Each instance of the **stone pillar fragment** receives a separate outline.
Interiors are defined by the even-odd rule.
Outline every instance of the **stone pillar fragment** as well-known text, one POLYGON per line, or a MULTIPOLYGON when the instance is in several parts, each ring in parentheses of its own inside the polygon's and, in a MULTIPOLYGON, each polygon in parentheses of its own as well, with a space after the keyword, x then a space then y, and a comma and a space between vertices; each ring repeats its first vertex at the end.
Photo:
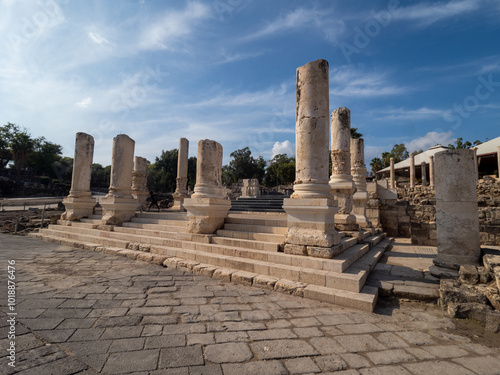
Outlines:
POLYGON ((174 206, 171 208, 175 210, 185 211, 183 204, 184 199, 188 197, 187 184, 188 179, 187 175, 188 171, 188 159, 189 141, 185 138, 180 138, 179 142, 178 157, 177 175, 176 184, 176 190, 173 195, 174 199, 174 206))
POLYGON ((203 234, 211 234, 222 227, 228 211, 231 206, 231 202, 225 198, 225 193, 221 183, 222 169, 222 161, 223 149, 221 145, 215 141, 206 139, 198 141, 196 183, 194 189, 194 193, 190 198, 184 199, 184 206, 186 210, 189 221, 187 229, 188 233, 203 234))
POLYGON ((416 187, 415 186, 415 168, 414 155, 412 152, 410 155, 410 188, 416 187))
POLYGON ((500 178, 500 146, 498 147, 497 148, 497 156, 498 172, 498 178, 500 178))
POLYGON ((421 176, 422 186, 427 186, 426 166, 426 165, 425 161, 422 161, 421 164, 421 176))
POLYGON ((132 195, 132 176, 133 170, 135 142, 131 138, 124 134, 119 134, 113 140, 112 160, 111 169, 111 180, 108 195, 98 200, 103 209, 103 215, 100 227, 102 229, 113 229, 108 226, 120 225, 134 216, 139 205, 137 200, 132 195))
POLYGON ((474 163, 474 151, 466 149, 444 151, 435 154, 435 163, 436 221, 438 254, 434 261, 435 265, 448 268, 459 269, 460 265, 469 264, 477 264, 481 255, 479 228, 477 193, 477 182, 474 163))
POLYGON ((351 171, 355 185, 357 190, 353 197, 353 213, 356 217, 356 223, 362 228, 370 228, 373 226, 366 215, 366 208, 369 197, 366 187, 366 169, 364 161, 364 139, 360 138, 358 139, 350 139, 351 161, 351 171))
POLYGON ((145 203, 148 195, 147 182, 147 159, 143 158, 144 157, 135 156, 134 161, 134 166, 132 176, 132 196, 138 200, 139 207, 143 209, 145 208, 145 203))
POLYGON ((340 244, 340 234, 335 230, 334 217, 338 209, 329 184, 329 149, 328 145, 329 133, 329 107, 328 62, 324 60, 316 60, 297 69, 296 105, 296 179, 294 185, 294 192, 289 199, 285 199, 283 207, 288 215, 288 228, 284 253, 307 255, 326 258, 331 258, 335 252, 335 245, 340 244))
POLYGON ((433 188, 434 188, 434 156, 432 155, 430 156, 429 157, 429 173, 430 187, 433 188))
POLYGON ((396 187, 395 176, 394 159, 395 158, 390 158, 390 187, 391 189, 395 189, 396 187))
POLYGON ((63 200, 66 210, 61 217, 62 220, 73 221, 79 220, 92 214, 97 201, 91 195, 90 189, 92 165, 93 160, 94 140, 92 136, 86 133, 78 132, 76 135, 71 188, 68 196, 63 200))
POLYGON ((350 109, 342 107, 332 112, 331 117, 331 149, 332 171, 329 183, 332 189, 332 192, 338 203, 339 209, 335 216, 335 222, 337 230, 348 231, 355 231, 359 229, 355 216, 351 214, 353 203, 353 195, 356 190, 351 173, 350 164, 351 164, 350 145, 351 130, 350 121, 350 109))

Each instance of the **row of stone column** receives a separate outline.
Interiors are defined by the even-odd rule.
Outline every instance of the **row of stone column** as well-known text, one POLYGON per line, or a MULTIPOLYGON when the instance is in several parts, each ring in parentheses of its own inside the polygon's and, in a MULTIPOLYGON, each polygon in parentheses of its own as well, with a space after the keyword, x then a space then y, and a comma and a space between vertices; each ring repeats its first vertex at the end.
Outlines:
MULTIPOLYGON (((416 186, 414 153, 410 153, 410 187, 412 188, 416 186)), ((429 159, 429 186, 433 188, 435 187, 434 178, 434 156, 430 154, 429 159)), ((394 158, 390 158, 390 188, 395 190, 396 186, 395 170, 394 163, 394 158)), ((421 164, 422 186, 427 186, 427 170, 426 172, 427 164, 422 160, 421 164)))

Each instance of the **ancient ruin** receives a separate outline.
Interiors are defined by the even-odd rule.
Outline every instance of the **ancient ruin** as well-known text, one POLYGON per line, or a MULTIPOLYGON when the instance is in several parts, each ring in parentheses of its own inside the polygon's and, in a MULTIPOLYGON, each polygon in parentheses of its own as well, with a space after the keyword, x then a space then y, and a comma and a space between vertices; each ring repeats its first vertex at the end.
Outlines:
POLYGON ((183 205, 184 199, 188 197, 187 185, 188 177, 188 159, 189 141, 185 138, 180 138, 179 142, 178 157, 177 175, 176 184, 176 190, 173 195, 174 199, 174 204, 173 208, 181 211, 185 211, 183 205))
POLYGON ((367 202, 369 198, 366 187, 366 169, 364 161, 364 140, 360 137, 359 139, 350 139, 351 159, 351 171, 356 189, 353 198, 353 208, 352 212, 356 218, 356 223, 362 228, 370 228, 372 225, 366 215, 366 210, 367 202))
POLYGON ((147 183, 147 159, 139 156, 135 156, 134 161, 134 166, 132 176, 132 195, 138 202, 138 204, 141 209, 145 209, 145 205, 148 194, 147 183))

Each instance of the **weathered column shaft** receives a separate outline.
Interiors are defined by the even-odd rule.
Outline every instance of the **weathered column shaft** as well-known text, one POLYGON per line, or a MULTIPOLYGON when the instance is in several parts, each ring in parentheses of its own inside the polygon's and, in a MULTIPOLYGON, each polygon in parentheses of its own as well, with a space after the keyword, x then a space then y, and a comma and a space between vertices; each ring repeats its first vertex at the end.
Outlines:
POLYGON ((324 197, 330 196, 329 175, 329 149, 328 145, 329 133, 329 87, 328 64, 327 60, 316 60, 297 69, 296 118, 296 177, 293 198, 324 197))
POLYGON ((180 138, 179 142, 178 157, 178 163, 176 184, 176 188, 175 195, 187 196, 187 183, 188 163, 189 141, 185 138, 180 138))
POLYGON ((134 155, 135 141, 125 134, 119 134, 113 140, 112 160, 111 169, 111 181, 108 195, 118 197, 131 198, 131 190, 134 155))
POLYGON ((412 152, 410 155, 410 186, 412 189, 415 185, 415 168, 414 155, 412 152))
POLYGON ((135 156, 134 161, 134 167, 132 175, 132 194, 134 198, 138 199, 140 206, 144 205, 145 202, 148 195, 147 182, 147 159, 139 156, 135 156))
POLYGON ((421 164, 421 176, 422 186, 426 186, 427 184, 426 168, 426 164, 425 161, 422 161, 421 164))
POLYGON ((207 139, 198 141, 196 181, 192 198, 220 198, 224 196, 221 186, 222 165, 223 149, 219 143, 207 139))
POLYGON ((497 148, 497 156, 498 172, 498 176, 500 179, 500 146, 498 147, 497 148))
POLYGON ((430 187, 432 187, 433 188, 435 186, 434 181, 434 156, 432 155, 430 156, 429 157, 429 171, 430 187))
POLYGON ((390 188, 392 189, 396 188, 395 177, 394 159, 395 158, 390 158, 390 188))
POLYGON ((356 191, 353 197, 353 213, 356 217, 356 223, 363 228, 371 227, 371 223, 366 215, 366 208, 369 197, 366 187, 366 169, 364 161, 364 141, 362 138, 356 139, 351 139, 350 143, 351 157, 351 171, 356 188, 356 191))
POLYGON ((434 261, 435 265, 458 269, 460 265, 466 264, 477 263, 481 254, 479 230, 477 195, 477 181, 474 163, 474 151, 465 149, 449 150, 435 154, 435 166, 436 218, 438 254, 434 261))
POLYGON ((78 132, 76 135, 75 146, 75 150, 73 164, 73 169, 71 187, 69 197, 90 197, 91 193, 90 192, 91 177, 93 157, 94 147, 94 138, 89 134, 78 132))

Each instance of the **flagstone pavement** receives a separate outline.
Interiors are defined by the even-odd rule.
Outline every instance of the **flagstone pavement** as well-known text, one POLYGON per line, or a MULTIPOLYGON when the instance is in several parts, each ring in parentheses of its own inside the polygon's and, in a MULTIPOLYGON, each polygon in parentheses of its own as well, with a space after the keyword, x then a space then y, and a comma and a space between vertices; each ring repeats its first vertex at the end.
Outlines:
POLYGON ((433 375, 500 374, 500 351, 459 334, 453 321, 442 316, 439 309, 423 305, 381 306, 373 313, 361 312, 328 304, 260 289, 242 286, 126 258, 53 244, 30 238, 0 234, 0 349, 0 374, 133 374, 170 375, 219 374, 230 375, 317 374, 416 374, 433 375), (8 310, 8 275, 15 276, 15 304, 8 310), (8 260, 15 260, 15 271, 8 272, 8 260), (15 332, 8 321, 14 316, 16 320, 15 332), (15 368, 9 365, 12 361, 11 354, 15 354, 15 368), (16 353, 8 352, 13 340, 16 353), (8 333, 16 333, 14 339, 8 339, 8 333))

